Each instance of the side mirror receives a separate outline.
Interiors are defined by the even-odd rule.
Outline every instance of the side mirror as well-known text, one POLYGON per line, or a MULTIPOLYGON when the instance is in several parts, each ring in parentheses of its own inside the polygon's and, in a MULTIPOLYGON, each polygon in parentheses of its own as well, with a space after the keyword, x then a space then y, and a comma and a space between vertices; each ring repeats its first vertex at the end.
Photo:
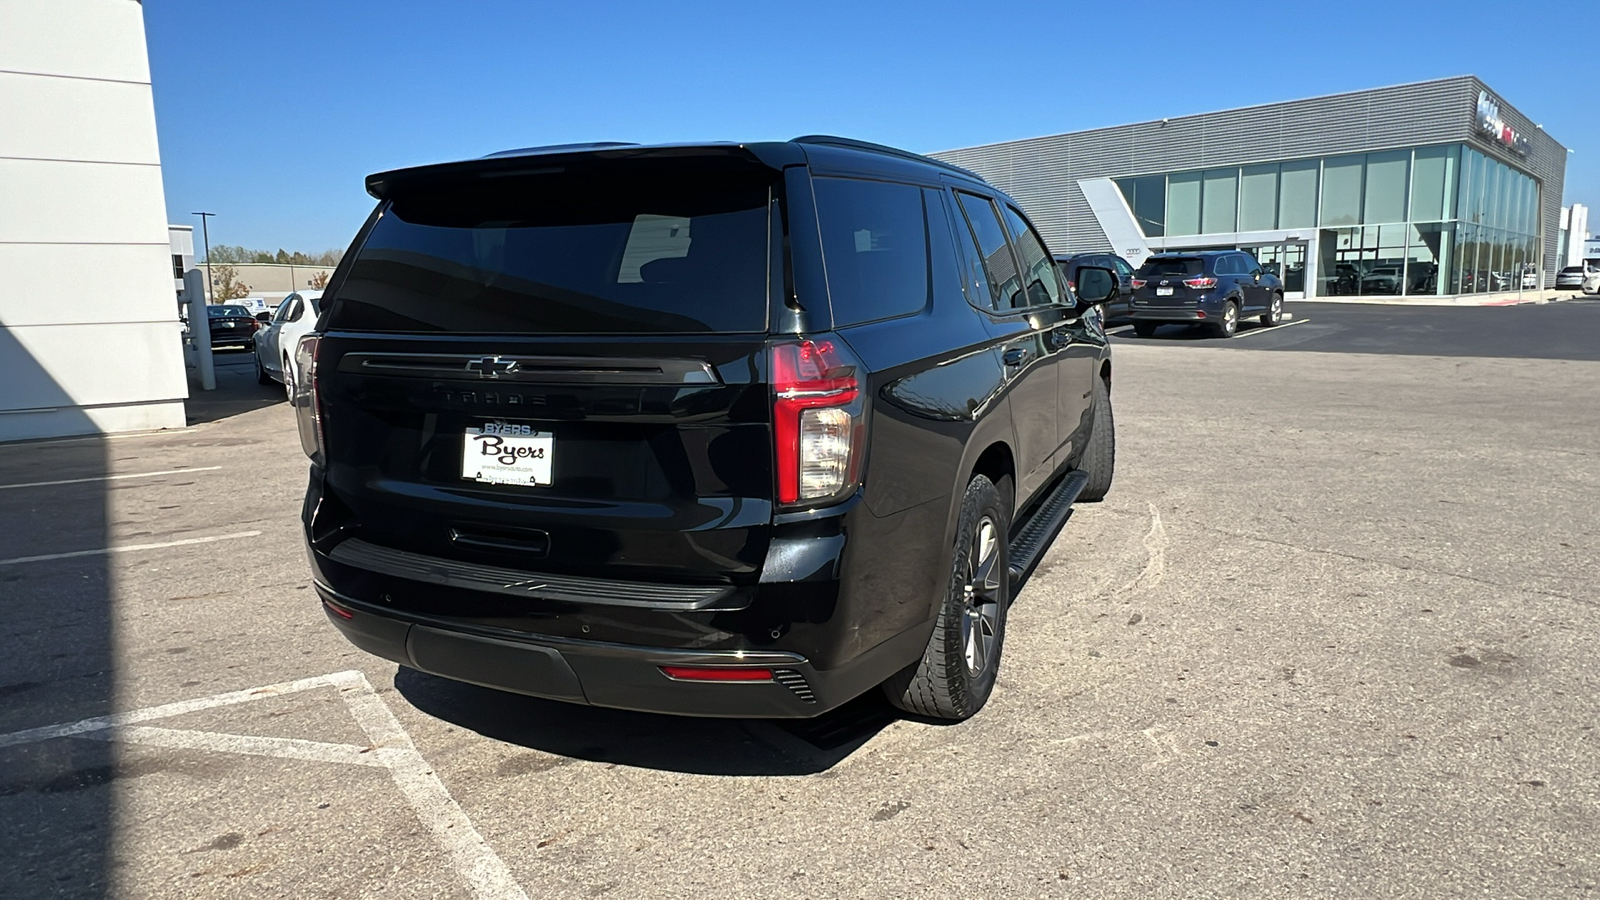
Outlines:
POLYGON ((1113 270, 1097 267, 1083 266, 1078 268, 1076 278, 1077 294, 1081 304, 1094 305, 1103 303, 1115 295, 1117 288, 1117 278, 1113 270))

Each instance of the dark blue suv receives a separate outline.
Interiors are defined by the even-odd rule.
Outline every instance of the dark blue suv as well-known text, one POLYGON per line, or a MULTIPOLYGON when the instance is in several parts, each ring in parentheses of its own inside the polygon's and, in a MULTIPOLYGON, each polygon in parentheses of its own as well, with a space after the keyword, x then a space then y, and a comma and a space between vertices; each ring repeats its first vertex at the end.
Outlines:
POLYGON ((1137 335, 1149 338, 1161 324, 1172 323, 1207 326, 1215 337, 1234 336, 1241 318, 1258 315, 1263 325, 1276 325, 1282 321, 1284 287, 1277 276, 1263 270, 1253 256, 1242 250, 1161 253, 1148 258, 1135 274, 1130 313, 1137 335))

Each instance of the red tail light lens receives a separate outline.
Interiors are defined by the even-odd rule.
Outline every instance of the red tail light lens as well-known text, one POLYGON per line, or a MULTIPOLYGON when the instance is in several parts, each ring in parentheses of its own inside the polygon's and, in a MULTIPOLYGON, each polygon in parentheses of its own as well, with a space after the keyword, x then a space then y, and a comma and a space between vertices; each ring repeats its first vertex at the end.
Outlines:
POLYGON ((1192 289, 1210 289, 1215 287, 1217 283, 1217 279, 1213 277, 1202 277, 1189 278, 1184 280, 1184 285, 1192 289))
POLYGON ((773 678, 771 669, 763 668, 718 667, 694 667, 664 666, 660 670, 672 679, 686 681, 721 682, 771 682, 773 678))
POLYGON ((322 412, 318 387, 317 359, 320 346, 320 335, 310 334, 301 338, 297 346, 292 364, 296 372, 284 374, 294 386, 290 402, 295 410, 303 452, 316 464, 321 465, 325 458, 325 444, 323 430, 322 412))
POLYGON ((771 377, 774 394, 774 431, 778 502, 788 504, 825 500, 842 495, 856 483, 863 432, 861 394, 855 361, 834 340, 810 340, 774 345, 771 349, 771 377))
POLYGON ((1146 279, 1133 278, 1131 281, 1131 287, 1136 290, 1142 288, 1146 283, 1146 279))

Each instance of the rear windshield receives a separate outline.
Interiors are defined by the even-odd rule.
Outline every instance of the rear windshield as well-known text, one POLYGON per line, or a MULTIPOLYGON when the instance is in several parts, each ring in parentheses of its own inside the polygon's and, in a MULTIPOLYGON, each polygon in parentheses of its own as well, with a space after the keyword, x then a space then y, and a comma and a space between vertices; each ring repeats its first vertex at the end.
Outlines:
POLYGON ((604 175, 556 175, 482 179, 415 190, 389 202, 361 247, 335 296, 323 298, 330 308, 327 328, 364 331, 571 334, 737 333, 766 331, 769 275, 769 184, 766 176, 688 174, 679 178, 611 172, 604 175))
POLYGON ((213 306, 208 308, 208 314, 212 317, 251 317, 251 312, 246 307, 229 305, 227 306, 213 306))
POLYGON ((1566 267, 1560 270, 1560 274, 1583 274, 1586 270, 1582 267, 1566 267))
POLYGON ((1204 264, 1202 259, 1190 257, 1170 257, 1166 258, 1150 258, 1139 270, 1140 275, 1174 275, 1190 276, 1203 274, 1204 264))

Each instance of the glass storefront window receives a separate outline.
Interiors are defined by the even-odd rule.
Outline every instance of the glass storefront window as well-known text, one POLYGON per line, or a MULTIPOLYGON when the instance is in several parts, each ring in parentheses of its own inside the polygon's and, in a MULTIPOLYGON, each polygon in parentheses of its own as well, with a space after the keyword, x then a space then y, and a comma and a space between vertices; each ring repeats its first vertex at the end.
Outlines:
POLYGON ((1323 162, 1321 206, 1321 225, 1326 226, 1357 225, 1360 221, 1364 159, 1362 155, 1327 158, 1323 162))
POLYGON ((1121 191, 1131 212, 1143 234, 1148 237, 1160 237, 1164 235, 1166 191, 1166 175, 1156 175, 1119 179, 1115 182, 1121 191))
POLYGON ((1166 234, 1170 236, 1192 235, 1200 233, 1201 186, 1201 172, 1173 174, 1168 179, 1166 207, 1166 234))
POLYGON ((1253 231, 1270 230, 1276 227, 1277 194, 1279 166, 1275 164, 1242 167, 1240 174, 1238 231, 1253 231))
POLYGON ((1208 170, 1203 175, 1202 233, 1219 233, 1237 231, 1238 168, 1208 170))
POLYGON ((1302 160, 1304 161, 1282 163, 1278 202, 1278 228, 1305 228, 1314 226, 1316 222, 1318 179, 1320 164, 1318 160, 1302 160))
POLYGON ((1451 272, 1451 249, 1452 225, 1445 223, 1428 223, 1411 226, 1407 252, 1405 294, 1412 296, 1426 296, 1441 294, 1440 274, 1451 272))
POLYGON ((1366 158, 1366 173, 1362 222, 1367 223, 1406 222, 1406 212, 1407 188, 1411 153, 1408 149, 1368 154, 1366 158))

